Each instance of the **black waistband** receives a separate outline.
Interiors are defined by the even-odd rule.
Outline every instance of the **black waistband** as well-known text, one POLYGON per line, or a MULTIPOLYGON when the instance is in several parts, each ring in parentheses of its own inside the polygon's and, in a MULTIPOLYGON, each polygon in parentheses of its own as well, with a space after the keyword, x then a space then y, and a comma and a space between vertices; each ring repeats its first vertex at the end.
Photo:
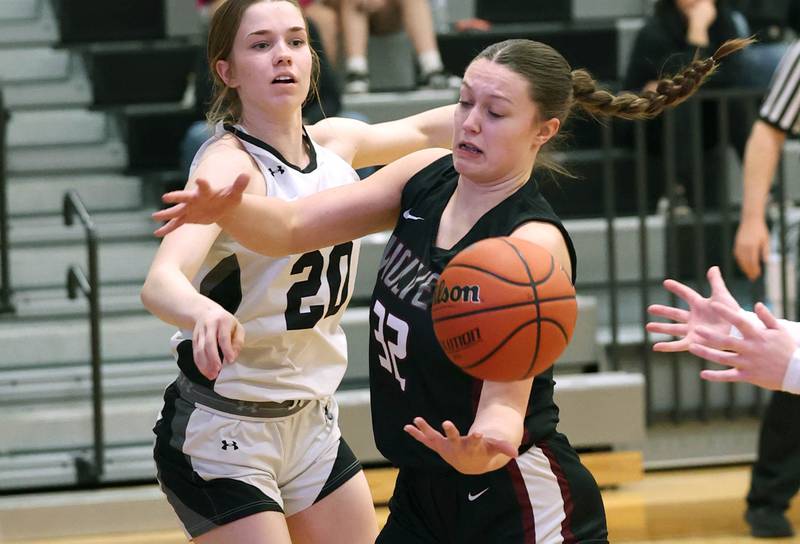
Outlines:
POLYGON ((280 402, 261 402, 232 399, 224 397, 210 389, 192 382, 181 372, 175 382, 181 397, 186 400, 215 410, 234 415, 259 418, 273 418, 290 416, 298 412, 310 404, 311 400, 292 400, 280 402))

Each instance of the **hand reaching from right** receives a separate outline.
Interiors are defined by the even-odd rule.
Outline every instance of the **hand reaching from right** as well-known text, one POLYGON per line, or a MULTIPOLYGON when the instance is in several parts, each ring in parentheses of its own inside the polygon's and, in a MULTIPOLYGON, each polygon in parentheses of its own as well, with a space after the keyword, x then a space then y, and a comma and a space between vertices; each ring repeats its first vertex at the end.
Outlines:
POLYGON ((196 320, 193 332, 192 342, 194 362, 201 374, 210 380, 216 379, 224 364, 230 363, 236 360, 243 345, 245 336, 244 329, 240 322, 230 313, 215 304, 196 320))
POLYGON ((242 196, 249 183, 251 177, 247 174, 240 174, 232 184, 218 189, 213 189, 208 181, 200 178, 196 179, 196 187, 167 193, 162 196, 162 201, 176 205, 153 213, 152 217, 158 221, 167 222, 153 233, 161 238, 186 223, 211 224, 216 222, 234 209, 242 201, 242 196))
POLYGON ((741 308, 729 292, 721 275, 719 268, 715 266, 710 268, 707 274, 712 293, 710 297, 706 298, 682 283, 669 279, 664 281, 664 287, 684 301, 689 306, 689 310, 656 304, 648 308, 649 313, 659 317, 670 319, 674 323, 651 322, 646 325, 647 331, 680 337, 676 340, 656 343, 653 347, 653 351, 668 352, 688 351, 689 345, 697 341, 697 328, 704 327, 723 335, 729 335, 731 325, 712 308, 713 301, 741 313, 741 308))
POLYGON ((709 381, 728 382, 747 382, 772 390, 781 390, 791 359, 798 348, 793 337, 762 303, 755 304, 755 312, 761 323, 753 322, 740 312, 736 312, 726 306, 713 303, 712 308, 729 323, 737 328, 741 334, 740 338, 727 335, 721 335, 701 327, 698 331, 698 342, 691 345, 689 349, 694 355, 727 366, 724 370, 702 370, 701 377, 709 381))

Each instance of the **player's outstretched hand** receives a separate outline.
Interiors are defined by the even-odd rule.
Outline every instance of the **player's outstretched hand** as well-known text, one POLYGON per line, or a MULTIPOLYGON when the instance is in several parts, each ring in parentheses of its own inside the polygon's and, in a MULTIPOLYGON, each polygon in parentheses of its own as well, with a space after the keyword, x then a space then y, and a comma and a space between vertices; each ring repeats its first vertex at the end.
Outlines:
POLYGON ((468 474, 480 474, 492 469, 491 462, 501 455, 511 458, 516 458, 518 454, 517 449, 510 442, 489 437, 481 433, 473 432, 463 437, 453 423, 449 421, 444 421, 442 427, 444 434, 431 427, 423 417, 415 417, 413 423, 405 426, 404 430, 414 438, 437 453, 449 464, 461 473, 468 474))
POLYGON ((727 323, 736 327, 741 332, 742 338, 720 333, 706 327, 698 327, 696 338, 690 345, 688 350, 696 356, 730 367, 724 370, 702 370, 701 377, 709 381, 726 382, 748 382, 771 390, 780 390, 785 376, 789 361, 797 348, 795 341, 791 335, 770 312, 764 304, 758 303, 755 307, 755 312, 761 323, 755 323, 748 319, 742 312, 738 312, 725 305, 714 302, 711 308, 727 323))
POLYGON ((193 356, 195 364, 202 375, 211 380, 216 379, 224 364, 232 362, 236 360, 243 345, 245 336, 244 329, 238 320, 230 313, 220 307, 216 306, 207 310, 196 320, 192 338, 193 356))
POLYGON ((170 192, 162 195, 162 202, 175 205, 151 214, 154 220, 166 222, 153 233, 157 236, 162 237, 186 223, 211 224, 216 222, 241 202, 243 194, 249 183, 250 178, 248 174, 240 174, 232 184, 218 189, 213 189, 207 180, 198 177, 194 188, 170 192))
POLYGON ((671 320, 671 323, 659 322, 650 322, 645 326, 648 332, 667 334, 679 338, 672 341, 659 342, 653 345, 653 351, 666 352, 687 351, 690 344, 696 341, 696 328, 702 326, 722 334, 729 334, 731 324, 711 308, 712 302, 716 302, 735 311, 742 312, 741 308, 727 289, 718 267, 714 266, 708 270, 707 276, 711 289, 711 296, 706 298, 682 283, 669 279, 664 281, 663 286, 682 300, 689 306, 689 310, 657 304, 649 306, 648 312, 655 316, 671 320))

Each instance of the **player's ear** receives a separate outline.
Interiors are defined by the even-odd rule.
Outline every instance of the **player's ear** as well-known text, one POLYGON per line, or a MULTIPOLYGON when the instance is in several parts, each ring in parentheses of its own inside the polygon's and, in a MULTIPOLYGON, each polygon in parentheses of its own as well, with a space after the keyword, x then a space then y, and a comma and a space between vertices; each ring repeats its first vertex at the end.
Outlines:
POLYGON ((234 68, 232 63, 226 60, 218 60, 215 65, 215 69, 219 77, 220 77, 227 87, 231 88, 235 88, 239 86, 235 76, 234 68))
POLYGON ((536 147, 541 147, 557 134, 560 128, 560 120, 556 118, 551 118, 538 124, 534 139, 536 147))

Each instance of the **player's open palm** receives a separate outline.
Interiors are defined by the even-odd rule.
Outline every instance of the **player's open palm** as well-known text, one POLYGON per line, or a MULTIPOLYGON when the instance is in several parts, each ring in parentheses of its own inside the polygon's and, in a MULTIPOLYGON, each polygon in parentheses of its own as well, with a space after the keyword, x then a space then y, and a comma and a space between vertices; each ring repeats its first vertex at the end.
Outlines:
POLYGON ((698 329, 699 341, 690 346, 691 353, 729 368, 722 370, 703 370, 700 376, 709 381, 731 382, 744 381, 769 389, 776 390, 781 389, 789 360, 798 348, 793 337, 761 302, 755 305, 755 312, 760 322, 752 321, 741 312, 732 311, 729 307, 716 304, 712 305, 715 311, 740 331, 741 337, 722 335, 702 327, 698 329))
POLYGON ((152 216, 155 220, 167 222, 155 231, 155 235, 161 237, 173 231, 185 223, 210 224, 215 223, 241 202, 243 194, 249 183, 250 178, 249 174, 240 174, 232 184, 219 188, 213 188, 207 180, 198 178, 194 187, 167 193, 162 196, 162 202, 175 205, 153 213, 152 216))
POLYGON ((236 360, 243 345, 245 336, 244 329, 235 316, 215 304, 201 314, 195 322, 192 340, 194 362, 201 374, 211 380, 216 379, 224 364, 232 362, 236 360))
POLYGON ((496 468, 493 464, 499 454, 511 458, 517 457, 517 450, 510 442, 485 436, 475 431, 463 437, 453 423, 449 421, 444 421, 442 427, 444 434, 431 427, 423 417, 415 417, 413 424, 405 425, 404 430, 414 438, 437 453, 449 464, 461 473, 468 474, 480 474, 496 468))
POLYGON ((671 322, 649 322, 646 327, 648 332, 667 334, 678 338, 672 341, 659 342, 653 345, 654 351, 667 352, 687 351, 690 344, 697 341, 697 328, 701 326, 727 336, 730 330, 730 323, 713 310, 711 303, 716 302, 736 311, 742 310, 728 290, 721 275, 719 268, 715 266, 710 268, 707 275, 711 289, 711 297, 704 297, 691 288, 679 282, 669 279, 664 281, 664 287, 688 305, 688 309, 656 304, 649 307, 648 312, 655 316, 671 320, 671 322))

